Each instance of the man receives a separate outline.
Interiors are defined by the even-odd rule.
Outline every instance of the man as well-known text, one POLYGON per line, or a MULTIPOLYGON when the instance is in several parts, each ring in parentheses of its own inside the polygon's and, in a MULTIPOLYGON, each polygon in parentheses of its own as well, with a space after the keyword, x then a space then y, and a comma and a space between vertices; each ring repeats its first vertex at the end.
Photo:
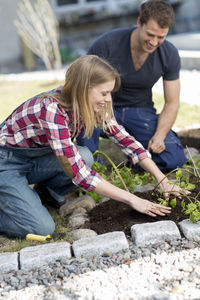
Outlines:
MULTIPOLYGON (((127 131, 143 144, 152 154, 152 158, 161 170, 168 171, 181 166, 185 163, 187 159, 184 154, 183 148, 177 136, 171 129, 176 119, 179 106, 180 84, 179 78, 180 64, 180 58, 177 49, 169 42, 165 39, 174 21, 174 14, 172 6, 163 1, 155 0, 149 0, 141 5, 140 12, 137 22, 137 26, 132 28, 123 28, 115 29, 100 36, 90 47, 88 54, 95 54, 108 60, 112 65, 116 67, 121 75, 122 84, 120 90, 113 95, 113 103, 115 116, 118 122, 124 126, 127 131), (152 96, 152 88, 161 76, 163 78, 164 96, 165 103, 161 114, 157 115, 153 105, 152 96)), ((91 140, 85 139, 80 136, 78 140, 79 145, 87 145, 93 153, 98 147, 98 142, 100 131, 97 129, 91 140)))

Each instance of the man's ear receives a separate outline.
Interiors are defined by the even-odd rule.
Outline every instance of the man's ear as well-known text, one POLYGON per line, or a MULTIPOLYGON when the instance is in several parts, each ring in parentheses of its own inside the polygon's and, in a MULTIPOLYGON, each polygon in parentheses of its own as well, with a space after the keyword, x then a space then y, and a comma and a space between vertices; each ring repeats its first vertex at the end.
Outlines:
POLYGON ((137 27, 141 27, 141 24, 139 16, 137 19, 137 27))

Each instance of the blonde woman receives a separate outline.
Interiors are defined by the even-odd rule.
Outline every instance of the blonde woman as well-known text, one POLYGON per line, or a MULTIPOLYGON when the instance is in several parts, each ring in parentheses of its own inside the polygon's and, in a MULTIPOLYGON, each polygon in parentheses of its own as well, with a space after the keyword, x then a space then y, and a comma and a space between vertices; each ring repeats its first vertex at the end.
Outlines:
MULTIPOLYGON (((42 183, 58 202, 63 200, 65 194, 75 186, 79 186, 87 191, 93 191, 102 195, 130 205, 133 209, 151 216, 170 214, 170 208, 149 202, 115 186, 105 180, 91 168, 93 161, 92 153, 85 147, 77 147, 72 140, 82 131, 87 138, 91 136, 95 127, 100 126, 109 137, 114 140, 131 159, 134 164, 138 164, 144 169, 149 172, 160 182, 164 176, 151 159, 149 152, 120 126, 116 122, 112 113, 112 92, 117 90, 120 85, 120 78, 118 73, 110 64, 94 55, 88 55, 80 58, 71 64, 67 70, 64 86, 36 96, 26 101, 20 106, 1 124, 0 135, 0 233, 9 236, 25 237, 27 233, 32 233, 44 235, 51 234, 55 228, 53 220, 47 210, 42 204, 39 196, 36 191, 30 188, 30 184, 42 183)), ((171 187, 164 178, 160 186, 166 197, 171 187)), ((179 194, 178 186, 174 194, 179 194)))

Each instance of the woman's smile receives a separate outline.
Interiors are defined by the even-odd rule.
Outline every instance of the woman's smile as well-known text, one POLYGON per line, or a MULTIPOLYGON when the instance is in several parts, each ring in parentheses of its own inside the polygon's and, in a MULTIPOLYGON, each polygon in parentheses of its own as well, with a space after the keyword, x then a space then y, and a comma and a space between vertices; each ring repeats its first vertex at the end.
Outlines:
POLYGON ((106 103, 112 101, 112 98, 111 93, 114 88, 115 84, 115 80, 111 80, 113 81, 109 81, 102 84, 100 84, 94 87, 89 90, 89 99, 92 105, 95 112, 99 112, 100 111, 105 107, 106 103))

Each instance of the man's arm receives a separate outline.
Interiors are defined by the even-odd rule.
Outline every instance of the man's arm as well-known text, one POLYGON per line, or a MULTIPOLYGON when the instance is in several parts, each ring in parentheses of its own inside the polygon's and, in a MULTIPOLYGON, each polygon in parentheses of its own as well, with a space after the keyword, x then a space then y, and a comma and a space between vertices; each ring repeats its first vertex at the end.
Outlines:
POLYGON ((156 153, 160 153, 164 151, 165 149, 164 139, 165 139, 168 133, 172 127, 176 119, 179 107, 180 89, 180 80, 178 79, 176 80, 170 81, 164 80, 163 84, 164 86, 164 94, 165 102, 164 107, 159 117, 156 131, 154 135, 150 140, 148 146, 148 150, 153 152, 156 153))

